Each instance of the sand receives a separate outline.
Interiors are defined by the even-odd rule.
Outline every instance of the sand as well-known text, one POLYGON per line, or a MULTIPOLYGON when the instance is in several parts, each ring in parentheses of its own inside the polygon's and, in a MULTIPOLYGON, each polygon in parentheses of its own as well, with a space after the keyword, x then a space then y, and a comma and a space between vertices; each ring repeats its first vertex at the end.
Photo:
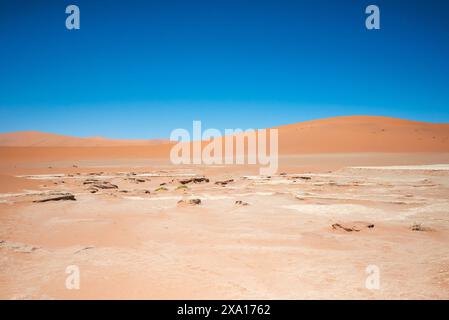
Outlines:
POLYGON ((334 135, 330 119, 312 123, 327 129, 307 128, 311 123, 303 123, 280 130, 282 149, 278 174, 260 177, 256 166, 176 166, 168 163, 165 152, 170 148, 165 144, 142 146, 42 146, 0 147, 0 299, 281 299, 449 299, 449 165, 448 126, 384 119, 383 131, 365 136, 366 144, 351 141, 364 138, 343 133, 367 130, 366 117, 336 118, 339 127, 334 135), (300 137, 284 133, 300 127, 317 132, 316 144, 299 148, 300 137), (80 271, 80 289, 66 289, 66 267, 76 265, 80 271), (379 289, 366 288, 367 266, 379 267, 379 289), (209 182, 180 184, 190 177, 207 177, 209 182), (35 202, 71 194, 76 200, 35 202), (417 127, 424 128, 420 133, 421 141, 411 134, 417 127), (325 135, 339 137, 338 143, 322 139, 325 135), (200 205, 188 204, 189 199, 201 199, 200 205), (391 137, 377 139, 388 131, 391 137), (233 180, 222 185, 215 182, 233 180))

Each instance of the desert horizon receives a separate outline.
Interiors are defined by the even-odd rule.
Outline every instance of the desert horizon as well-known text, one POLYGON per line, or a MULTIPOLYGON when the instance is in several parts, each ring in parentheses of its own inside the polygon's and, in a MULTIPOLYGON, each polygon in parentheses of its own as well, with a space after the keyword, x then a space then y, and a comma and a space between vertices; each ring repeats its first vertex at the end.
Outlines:
POLYGON ((0 134, 1 228, 2 274, 0 284, 0 296, 4 299, 258 299, 447 299, 449 290, 449 266, 445 260, 448 255, 449 219, 447 215, 449 182, 449 124, 435 124, 380 117, 338 117, 277 127, 279 131, 279 168, 276 174, 269 176, 259 175, 256 165, 174 165, 169 161, 170 144, 148 142, 148 145, 118 145, 102 139, 100 145, 92 146, 92 140, 45 134, 0 134), (374 264, 382 270, 382 290, 364 289, 365 269, 374 264), (65 286, 65 267, 77 265, 83 273, 80 290, 67 290, 65 286), (425 276, 419 275, 426 261, 431 261, 425 276), (295 283, 301 289, 291 290, 295 283))

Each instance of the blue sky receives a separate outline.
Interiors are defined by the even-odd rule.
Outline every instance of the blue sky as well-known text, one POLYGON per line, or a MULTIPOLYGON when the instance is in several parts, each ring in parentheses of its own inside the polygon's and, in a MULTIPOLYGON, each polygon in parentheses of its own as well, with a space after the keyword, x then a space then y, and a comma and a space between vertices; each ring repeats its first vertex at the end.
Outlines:
POLYGON ((44 1, 1 0, 0 5, 0 132, 33 130, 81 136, 104 136, 114 138, 148 138, 167 137, 174 128, 191 128, 192 120, 202 120, 203 127, 226 128, 261 128, 319 118, 343 115, 381 115, 436 122, 449 122, 449 1, 403 1, 309 0, 305 1, 231 0, 102 1, 98 0, 44 1), (365 28, 365 7, 370 4, 378 4, 381 12, 381 30, 369 31, 365 28), (81 12, 81 29, 69 31, 65 27, 65 7, 70 4, 78 5, 81 12))

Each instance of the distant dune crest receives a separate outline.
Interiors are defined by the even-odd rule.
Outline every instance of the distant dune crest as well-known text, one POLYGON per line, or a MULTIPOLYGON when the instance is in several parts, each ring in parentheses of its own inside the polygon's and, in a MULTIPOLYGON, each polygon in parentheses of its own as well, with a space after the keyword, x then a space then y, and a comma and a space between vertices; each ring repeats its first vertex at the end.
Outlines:
MULTIPOLYGON (((344 152, 449 152, 449 124, 439 124, 411 121, 393 118, 376 116, 346 116, 309 121, 276 127, 279 131, 279 154, 323 153, 344 152)), ((35 147, 110 147, 133 146, 152 146, 152 149, 167 148, 168 139, 131 140, 109 139, 100 137, 82 138, 31 131, 0 134, 0 146, 35 147)))
POLYGON ((36 131, 21 131, 9 133, 0 134, 0 146, 10 146, 33 147, 92 147, 96 146, 101 147, 124 146, 140 146, 153 145, 167 143, 169 139, 110 139, 102 137, 92 137, 84 138, 69 136, 47 133, 36 131))

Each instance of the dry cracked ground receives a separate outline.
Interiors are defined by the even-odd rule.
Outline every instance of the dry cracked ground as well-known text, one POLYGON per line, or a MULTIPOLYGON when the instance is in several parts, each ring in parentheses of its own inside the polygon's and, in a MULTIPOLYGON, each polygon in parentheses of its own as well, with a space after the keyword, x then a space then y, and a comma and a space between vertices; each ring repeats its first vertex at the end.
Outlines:
POLYGON ((338 170, 309 173, 282 172, 272 176, 246 175, 237 171, 196 167, 123 170, 111 167, 99 170, 73 168, 70 173, 22 175, 21 179, 34 180, 38 186, 33 190, 0 194, 0 299, 63 299, 67 298, 158 299, 324 299, 449 299, 449 165, 428 165, 423 166, 347 167, 338 170), (66 288, 67 266, 78 266, 80 273, 80 288, 70 290, 66 288), (367 288, 368 267, 375 265, 378 269, 379 288, 367 288))

